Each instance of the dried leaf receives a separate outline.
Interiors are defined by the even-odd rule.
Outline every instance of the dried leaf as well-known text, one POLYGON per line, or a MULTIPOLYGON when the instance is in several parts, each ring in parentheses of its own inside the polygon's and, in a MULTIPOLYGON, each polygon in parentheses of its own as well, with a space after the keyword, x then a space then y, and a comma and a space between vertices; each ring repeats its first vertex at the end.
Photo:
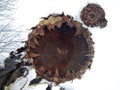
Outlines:
POLYGON ((34 79, 32 80, 31 80, 29 85, 38 84, 41 82, 42 78, 40 77, 38 77, 34 79))

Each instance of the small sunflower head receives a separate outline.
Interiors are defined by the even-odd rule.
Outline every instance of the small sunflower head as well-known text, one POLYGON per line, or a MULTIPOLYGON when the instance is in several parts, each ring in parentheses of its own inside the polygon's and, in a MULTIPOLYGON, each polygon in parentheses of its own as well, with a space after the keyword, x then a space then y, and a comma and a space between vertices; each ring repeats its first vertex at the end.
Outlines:
POLYGON ((85 25, 92 27, 98 27, 99 25, 100 28, 104 28, 107 24, 107 20, 105 18, 105 13, 103 9, 100 5, 91 3, 89 4, 83 8, 83 10, 81 12, 80 16, 85 25))

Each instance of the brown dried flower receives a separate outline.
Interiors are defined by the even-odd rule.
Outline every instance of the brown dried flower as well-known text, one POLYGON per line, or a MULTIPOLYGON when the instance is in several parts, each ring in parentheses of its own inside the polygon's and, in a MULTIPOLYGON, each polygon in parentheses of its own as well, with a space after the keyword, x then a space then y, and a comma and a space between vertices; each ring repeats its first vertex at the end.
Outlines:
POLYGON ((83 28, 81 23, 72 19, 74 18, 68 15, 64 15, 64 13, 61 14, 57 14, 49 15, 48 17, 44 17, 39 23, 32 31, 29 35, 28 37, 27 44, 27 53, 25 58, 29 58, 31 60, 34 67, 36 69, 37 75, 42 77, 48 80, 49 81, 54 82, 57 84, 67 81, 72 80, 76 78, 81 78, 81 75, 91 66, 92 60, 94 53, 93 42, 91 37, 91 33, 85 28, 83 28))
POLYGON ((87 4, 89 5, 85 6, 81 12, 80 16, 85 25, 92 27, 95 27, 100 26, 102 28, 106 26, 107 24, 107 20, 105 18, 105 13, 101 6, 97 4, 89 3, 91 4, 87 4))

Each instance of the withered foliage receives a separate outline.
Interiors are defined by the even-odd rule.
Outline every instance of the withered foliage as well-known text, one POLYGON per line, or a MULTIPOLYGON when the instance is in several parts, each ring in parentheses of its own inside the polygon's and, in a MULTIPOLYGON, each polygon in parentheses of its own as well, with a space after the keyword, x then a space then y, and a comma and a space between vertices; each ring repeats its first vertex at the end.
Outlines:
POLYGON ((48 17, 44 17, 39 23, 39 24, 34 27, 28 37, 26 49, 27 53, 26 52, 25 58, 29 59, 36 71, 38 76, 42 77, 49 81, 54 82, 57 84, 67 81, 72 80, 76 78, 81 78, 81 75, 84 74, 87 69, 90 68, 92 61, 93 56, 94 54, 93 41, 91 37, 91 33, 87 30, 89 29, 84 28, 81 23, 75 20, 69 15, 64 15, 64 13, 60 14, 56 14, 50 15, 48 17))
POLYGON ((30 81, 29 85, 32 85, 40 83, 40 81, 43 79, 40 77, 38 77, 36 78, 31 81, 30 81))
POLYGON ((10 56, 9 57, 5 59, 5 68, 1 69, 0 70, 0 90, 5 90, 5 86, 8 86, 9 88, 9 85, 15 82, 17 78, 22 77, 24 77, 29 73, 24 74, 26 70, 28 72, 28 68, 26 67, 30 66, 29 63, 30 62, 25 62, 20 60, 21 56, 23 55, 19 54, 16 54, 12 51, 11 53, 10 51, 10 56))
POLYGON ((85 25, 92 27, 98 27, 98 26, 102 28, 104 28, 107 24, 107 20, 105 18, 105 13, 103 9, 100 5, 91 3, 90 3, 86 6, 85 6, 81 12, 80 16, 85 25))

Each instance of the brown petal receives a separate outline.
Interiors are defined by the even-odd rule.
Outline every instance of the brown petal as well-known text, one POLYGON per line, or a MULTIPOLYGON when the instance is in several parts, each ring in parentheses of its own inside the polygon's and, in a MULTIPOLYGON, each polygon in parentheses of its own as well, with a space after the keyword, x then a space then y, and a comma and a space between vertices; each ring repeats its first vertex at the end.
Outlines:
POLYGON ((71 74, 69 70, 67 70, 65 77, 68 78, 72 75, 71 74))
POLYGON ((72 20, 67 22, 70 27, 73 27, 74 25, 74 21, 72 20))
POLYGON ((39 73, 41 73, 45 71, 44 67, 42 65, 39 69, 39 73))
POLYGON ((29 55, 31 58, 39 56, 41 54, 37 54, 32 52, 30 53, 29 54, 29 55))
POLYGON ((31 43, 29 46, 32 48, 36 48, 36 44, 35 43, 31 43))
POLYGON ((77 76, 78 79, 81 79, 81 76, 80 71, 78 71, 77 76))
POLYGON ((54 25, 52 24, 50 24, 46 27, 49 29, 50 32, 52 28, 53 29, 54 29, 54 25))
POLYGON ((62 24, 60 20, 59 22, 56 22, 55 25, 59 28, 60 28, 62 24))
POLYGON ((34 35, 36 34, 36 30, 32 30, 31 34, 34 35))
POLYGON ((41 36, 45 35, 45 33, 43 29, 39 29, 38 28, 37 33, 41 36))
POLYGON ((79 22, 74 22, 74 23, 76 27, 76 32, 75 36, 80 35, 82 27, 82 24, 79 22))
POLYGON ((69 18, 67 16, 63 16, 63 18, 64 22, 70 21, 69 20, 69 18))
POLYGON ((47 75, 48 73, 48 76, 51 76, 51 71, 48 71, 47 75))
POLYGON ((30 57, 28 53, 26 54, 25 54, 24 58, 29 59, 30 59, 30 57))
POLYGON ((39 45, 39 43, 37 39, 38 38, 34 38, 34 42, 38 45, 39 45))
POLYGON ((56 67, 55 74, 54 76, 56 77, 59 77, 59 71, 56 67))

